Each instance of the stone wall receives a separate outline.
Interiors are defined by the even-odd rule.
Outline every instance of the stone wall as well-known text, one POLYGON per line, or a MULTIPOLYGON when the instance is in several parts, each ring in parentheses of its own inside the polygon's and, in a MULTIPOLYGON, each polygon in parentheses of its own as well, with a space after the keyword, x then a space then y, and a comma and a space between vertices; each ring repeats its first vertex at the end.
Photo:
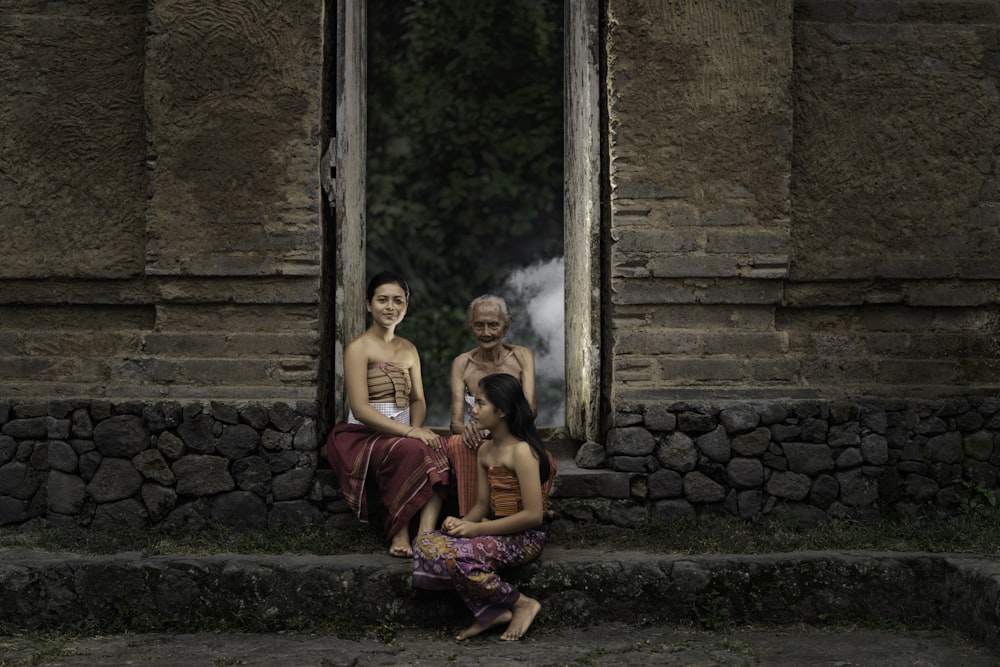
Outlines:
POLYGON ((152 526, 203 525, 209 522, 257 527, 331 522, 330 517, 348 512, 340 492, 330 484, 329 470, 318 474, 317 413, 315 403, 183 404, 171 402, 64 401, 28 404, 0 401, 0 524, 21 523, 37 517, 56 524, 69 523, 103 530, 144 529, 152 526))
POLYGON ((0 2, 0 77, 6 102, 0 110, 0 247, 4 256, 0 266, 0 279, 89 277, 97 279, 128 279, 142 274, 146 189, 143 72, 144 67, 145 3, 140 0, 78 0, 64 3, 16 2, 0 2))
MULTIPOLYGON (((635 405, 617 414, 618 426, 609 432, 606 444, 587 443, 572 462, 562 458, 551 501, 553 530, 570 534, 580 522, 633 528, 652 522, 714 514, 749 520, 769 514, 812 525, 830 519, 996 510, 1000 478, 1000 398, 922 403, 902 402, 829 403, 810 401, 772 403, 635 405)), ((313 403, 184 404, 165 402, 60 401, 42 404, 0 402, 0 525, 24 522, 34 518, 104 529, 206 524, 210 522, 257 527, 321 524, 333 527, 354 521, 318 446, 316 409, 313 403)))
POLYGON ((287 3, 264 0, 219 3, 118 0, 72 0, 57 3, 9 0, 0 3, 0 78, 6 103, 0 114, 0 400, 100 399, 114 401, 317 401, 322 382, 319 370, 322 329, 320 283, 323 243, 319 165, 323 135, 323 0, 287 3))
MULTIPOLYGON (((1000 91, 1000 15, 995 0, 612 0, 573 5, 589 14, 573 67, 601 70, 601 93, 571 99, 593 106, 600 159, 581 149, 588 166, 588 207, 585 270, 573 278, 591 296, 580 331, 599 328, 582 359, 574 391, 600 412, 601 440, 580 450, 581 470, 565 466, 554 506, 560 516, 634 525, 657 517, 720 511, 743 517, 782 507, 810 516, 873 511, 907 512, 929 503, 946 507, 963 490, 996 488, 996 397, 1000 395, 1000 91), (730 421, 742 413, 757 425, 745 432, 730 421)), ((228 517, 237 499, 256 523, 344 514, 317 449, 327 423, 338 343, 331 332, 345 298, 335 242, 337 226, 322 198, 320 158, 332 131, 336 49, 330 24, 334 2, 71 0, 60 2, 0 1, 0 80, 9 103, 0 110, 0 415, 0 516, 6 523, 43 515, 93 524, 120 512, 128 521, 157 523, 171 516, 228 517), (182 473, 191 467, 213 471, 196 483, 182 473)))
POLYGON ((605 301, 607 397, 613 413, 634 402, 763 397, 853 399, 871 395, 913 399, 998 393, 1000 382, 1000 188, 999 126, 1000 13, 995 2, 809 0, 758 2, 669 0, 654 2, 608 2, 609 204, 605 301))
POLYGON ((638 527, 652 520, 662 521, 713 514, 751 520, 768 514, 811 526, 833 518, 873 518, 997 510, 1000 492, 1000 398, 928 402, 898 401, 833 402, 795 401, 724 404, 693 402, 635 404, 619 412, 605 444, 587 443, 575 458, 582 468, 604 468, 598 475, 565 470, 554 491, 560 519, 638 527))

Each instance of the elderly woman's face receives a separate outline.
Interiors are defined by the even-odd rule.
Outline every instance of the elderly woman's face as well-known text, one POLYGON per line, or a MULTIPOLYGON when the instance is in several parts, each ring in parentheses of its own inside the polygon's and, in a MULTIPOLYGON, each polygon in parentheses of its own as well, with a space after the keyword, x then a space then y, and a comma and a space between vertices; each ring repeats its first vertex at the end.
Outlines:
POLYGON ((507 325, 503 318, 499 307, 495 304, 487 302, 478 305, 474 308, 470 326, 479 347, 483 349, 494 347, 501 343, 507 331, 507 325))

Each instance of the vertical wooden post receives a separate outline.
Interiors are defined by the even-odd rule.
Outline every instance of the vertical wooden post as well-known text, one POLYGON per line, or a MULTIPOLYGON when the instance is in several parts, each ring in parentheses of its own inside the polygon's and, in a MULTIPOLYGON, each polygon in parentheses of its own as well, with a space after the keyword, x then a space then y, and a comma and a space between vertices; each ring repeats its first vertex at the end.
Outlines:
POLYGON ((365 285, 366 133, 367 0, 337 0, 336 134, 334 163, 335 173, 336 283, 335 306, 335 376, 334 397, 336 420, 344 420, 347 411, 343 372, 343 352, 345 344, 363 331, 365 323, 364 293, 365 285))
POLYGON ((571 437, 577 440, 599 440, 599 415, 601 382, 600 247, 600 186, 599 39, 599 0, 566 0, 565 65, 565 202, 564 219, 566 314, 565 330, 566 426, 571 437))

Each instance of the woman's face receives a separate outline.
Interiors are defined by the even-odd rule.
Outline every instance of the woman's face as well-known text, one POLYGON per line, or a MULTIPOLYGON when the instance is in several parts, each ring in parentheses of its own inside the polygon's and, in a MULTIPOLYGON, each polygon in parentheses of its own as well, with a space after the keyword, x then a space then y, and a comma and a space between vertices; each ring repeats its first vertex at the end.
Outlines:
POLYGON ((373 322, 388 328, 392 328, 402 320, 406 312, 407 304, 405 291, 402 286, 397 283, 387 283, 377 287, 371 300, 367 305, 367 311, 372 314, 373 322))
POLYGON ((474 403, 471 409, 473 419, 480 429, 493 429, 502 421, 503 417, 494 404, 489 401, 483 391, 479 389, 476 394, 474 403))
POLYGON ((496 347, 501 344, 507 331, 507 325, 502 316, 500 308, 496 304, 487 301, 476 305, 473 311, 470 326, 478 346, 485 351, 496 347))

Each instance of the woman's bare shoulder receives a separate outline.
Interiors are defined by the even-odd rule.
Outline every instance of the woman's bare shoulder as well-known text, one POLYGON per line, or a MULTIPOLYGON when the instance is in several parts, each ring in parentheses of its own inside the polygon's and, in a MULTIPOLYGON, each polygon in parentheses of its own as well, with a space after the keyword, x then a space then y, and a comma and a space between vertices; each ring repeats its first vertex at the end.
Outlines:
POLYGON ((359 354, 367 357, 369 352, 372 348, 371 341, 368 336, 362 334, 349 342, 345 348, 345 354, 359 354))
POLYGON ((393 342, 394 353, 394 357, 393 361, 399 366, 410 367, 418 360, 419 356, 416 346, 410 340, 400 337, 396 337, 393 342))
POLYGON ((534 354, 532 349, 522 345, 510 344, 510 348, 518 361, 523 363, 525 360, 534 360, 534 354))
POLYGON ((472 352, 475 350, 470 350, 459 354, 453 359, 452 368, 456 370, 460 369, 463 370, 468 366, 472 359, 472 352))
POLYGON ((530 444, 525 441, 519 441, 512 446, 508 453, 509 461, 509 467, 515 468, 519 465, 532 465, 536 464, 538 459, 536 454, 530 444))
POLYGON ((396 336, 393 341, 393 345, 399 349, 408 351, 416 352, 416 346, 408 339, 398 336, 396 336))

